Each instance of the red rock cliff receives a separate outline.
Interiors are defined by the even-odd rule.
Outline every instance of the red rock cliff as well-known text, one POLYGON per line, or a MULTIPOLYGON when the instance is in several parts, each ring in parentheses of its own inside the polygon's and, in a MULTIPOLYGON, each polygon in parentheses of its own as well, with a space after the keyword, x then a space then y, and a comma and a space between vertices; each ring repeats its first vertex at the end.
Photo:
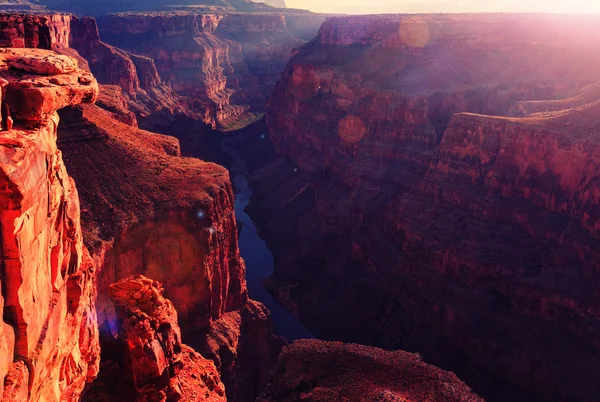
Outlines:
MULTIPOLYGON (((50 16, 35 18, 39 40, 49 47, 78 56, 80 63, 88 64, 101 81, 116 84, 102 86, 97 105, 87 105, 63 111, 59 134, 59 144, 69 168, 81 188, 84 238, 98 265, 99 298, 98 309, 100 326, 103 331, 103 348, 115 335, 115 314, 109 301, 108 285, 128 275, 142 273, 162 282, 179 313, 186 338, 196 341, 195 347, 218 351, 211 354, 223 374, 231 400, 253 400, 265 384, 265 380, 255 381, 249 371, 265 379, 279 341, 268 333, 272 331, 268 311, 255 302, 247 302, 244 264, 239 255, 231 185, 227 171, 216 165, 180 156, 179 142, 173 138, 137 129, 137 116, 145 126, 158 110, 163 124, 178 127, 177 113, 188 113, 178 104, 179 99, 163 91, 152 60, 106 45, 99 40, 97 28, 94 19, 61 16, 63 31, 70 35, 69 47, 64 47, 42 32, 59 28, 54 25, 58 17, 50 16), (223 327, 224 315, 238 318, 223 327), (227 363, 221 365, 221 356, 227 355, 227 363), (149 74, 140 74, 148 68, 149 74)), ((28 21, 31 16, 11 16, 10 21, 28 21)))
POLYGON ((0 393, 2 401, 77 401, 85 383, 94 377, 98 370, 99 350, 94 302, 96 294, 95 267, 82 241, 79 200, 75 184, 67 172, 56 143, 58 109, 83 102, 93 102, 98 94, 98 87, 92 75, 78 68, 75 60, 49 51, 28 49, 0 50, 0 71, 2 91, 3 129, 0 140, 0 172, 2 184, 0 229, 2 240, 2 324, 0 328, 0 379, 4 380, 4 394, 0 393), (6 130, 9 119, 14 120, 14 126, 6 130), (12 118, 5 112, 9 108, 12 118))
POLYGON ((161 13, 134 13, 109 15, 100 21, 102 36, 108 42, 137 54, 145 55, 153 59, 163 80, 187 100, 187 106, 202 113, 204 121, 221 129, 233 129, 256 113, 264 112, 265 102, 276 80, 288 59, 292 49, 304 42, 290 32, 286 24, 286 16, 280 13, 246 13, 200 14, 165 12, 161 13))
POLYGON ((590 399, 599 392, 592 374, 598 372, 598 280, 597 249, 596 130, 594 103, 548 115, 532 115, 522 120, 492 116, 527 113, 538 110, 533 102, 568 98, 568 108, 582 103, 570 98, 581 87, 600 80, 596 54, 600 35, 596 17, 516 15, 458 16, 355 17, 333 18, 325 22, 317 38, 297 51, 272 94, 267 114, 270 136, 280 158, 254 172, 252 179, 255 196, 251 210, 261 222, 277 261, 275 279, 281 281, 280 294, 290 297, 303 318, 322 336, 420 352, 427 361, 452 369, 487 397, 503 400, 590 399), (556 353, 558 343, 569 353, 556 353))
MULTIPOLYGON (((199 114, 186 109, 177 95, 161 81, 153 61, 147 57, 136 55, 104 43, 100 39, 95 19, 86 17, 80 19, 70 15, 59 14, 37 15, 0 14, 0 47, 36 47, 55 50, 60 53, 77 58, 81 68, 89 69, 102 84, 117 85, 123 90, 123 99, 146 127, 154 127, 156 122, 165 121, 165 115, 172 115, 171 120, 184 116, 184 118, 199 119, 199 114)), ((126 116, 123 121, 136 126, 138 120, 126 116)), ((114 105, 109 105, 108 110, 114 111, 114 105)))
POLYGON ((104 377, 100 377, 86 393, 84 399, 90 401, 102 400, 121 401, 162 401, 173 400, 219 402, 226 402, 225 390, 213 362, 205 359, 198 353, 181 341, 181 332, 178 324, 177 313, 172 303, 162 295, 162 285, 140 275, 124 279, 110 286, 110 297, 116 308, 117 316, 118 336, 111 350, 103 351, 114 360, 104 361, 103 366, 111 365, 110 371, 103 371, 104 377))
POLYGON ((231 184, 226 170, 220 166, 193 158, 181 158, 177 139, 137 129, 112 119, 112 115, 96 106, 83 105, 64 111, 59 133, 59 144, 65 155, 66 162, 76 181, 82 184, 81 193, 86 241, 102 264, 99 279, 100 295, 108 295, 108 286, 127 275, 144 274, 163 283, 168 297, 172 300, 185 326, 197 330, 206 330, 211 321, 218 318, 225 312, 240 308, 246 302, 245 269, 238 250, 231 184))

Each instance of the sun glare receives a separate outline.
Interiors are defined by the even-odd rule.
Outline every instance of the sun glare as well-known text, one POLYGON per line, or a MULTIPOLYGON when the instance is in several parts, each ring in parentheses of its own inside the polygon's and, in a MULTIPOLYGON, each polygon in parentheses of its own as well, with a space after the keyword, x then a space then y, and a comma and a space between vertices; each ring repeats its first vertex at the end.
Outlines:
POLYGON ((484 1, 478 0, 458 0, 454 1, 426 0, 374 0, 367 2, 360 0, 332 0, 325 2, 321 0, 286 0, 288 7, 309 9, 316 12, 360 14, 427 12, 435 13, 440 12, 531 12, 558 13, 600 13, 600 0, 488 0, 484 1))

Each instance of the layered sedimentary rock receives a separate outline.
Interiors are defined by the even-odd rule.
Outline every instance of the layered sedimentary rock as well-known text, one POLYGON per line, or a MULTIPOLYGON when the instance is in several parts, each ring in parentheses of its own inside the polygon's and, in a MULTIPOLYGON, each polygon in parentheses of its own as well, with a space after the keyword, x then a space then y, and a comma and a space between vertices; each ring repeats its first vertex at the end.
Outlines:
POLYGON ((107 295, 108 285, 130 274, 144 274, 164 284, 167 297, 172 300, 185 326, 197 330, 206 330, 211 321, 220 317, 224 312, 238 309, 244 305, 247 296, 244 265, 239 255, 231 185, 227 171, 220 166, 195 159, 180 157, 179 144, 176 139, 141 130, 112 119, 112 114, 94 105, 82 105, 62 112, 63 121, 59 129, 59 143, 70 171, 81 187, 84 229, 87 244, 92 248, 102 267, 99 277, 100 295, 107 295))
POLYGON ((594 379, 600 363, 598 306, 597 221, 596 127, 593 83, 599 81, 597 17, 528 15, 347 17, 328 19, 315 39, 296 52, 272 95, 267 114, 270 136, 279 159, 254 158, 252 217, 259 221, 276 258, 274 289, 319 336, 420 352, 426 361, 454 371, 485 397, 494 400, 592 400, 600 392, 594 379))
POLYGON ((283 349, 271 374, 270 383, 258 401, 263 402, 280 402, 306 400, 318 402, 333 401, 442 401, 478 402, 483 400, 453 374, 424 363, 420 356, 401 351, 390 352, 375 348, 358 345, 314 340, 299 340, 283 349))
POLYGON ((69 46, 71 16, 57 14, 44 16, 40 15, 0 14, 0 47, 31 48, 35 48, 50 49, 54 46, 69 46))
MULTIPOLYGON (((110 284, 128 275, 143 274, 164 283, 166 297, 171 299, 179 314, 184 340, 216 363, 227 390, 228 401, 253 401, 264 386, 269 369, 279 349, 280 340, 274 335, 268 312, 261 304, 247 300, 244 263, 239 255, 236 224, 233 208, 233 195, 228 172, 218 165, 180 156, 179 142, 174 138, 141 130, 113 119, 114 114, 94 105, 83 105, 63 110, 59 133, 59 146, 63 150, 68 168, 80 185, 84 238, 98 264, 99 289, 98 308, 102 347, 109 347, 118 330, 115 326, 116 316, 108 299, 110 284)), ((106 362, 101 373, 101 382, 117 374, 116 368, 106 362)), ((109 93, 105 89, 100 100, 109 93)))
POLYGON ((284 0, 268 0, 264 2, 255 2, 251 0, 181 0, 174 2, 170 0, 100 0, 85 4, 75 0, 20 0, 16 3, 3 4, 3 8, 15 11, 29 11, 46 12, 50 10, 96 16, 102 16, 112 12, 121 12, 154 10, 189 9, 193 11, 216 12, 237 11, 246 12, 267 11, 272 10, 274 6, 281 7, 284 0), (266 3, 273 3, 273 5, 265 4, 266 3))
POLYGON ((0 173, 2 184, 0 228, 2 241, 1 279, 2 283, 2 318, 0 328, 0 378, 3 382, 4 392, 0 387, 0 398, 4 401, 77 401, 85 383, 94 377, 98 370, 99 356, 98 334, 94 304, 96 292, 94 263, 83 244, 80 222, 80 207, 75 184, 67 172, 56 143, 58 109, 83 102, 93 102, 98 94, 98 86, 92 75, 78 68, 75 60, 49 51, 29 49, 0 50, 0 85, 2 89, 2 132, 0 138, 0 173))
MULTIPOLYGON (((36 15, 18 14, 0 14, 0 47, 31 47, 49 49, 77 58, 80 67, 91 71, 101 84, 120 86, 131 109, 140 117, 152 121, 154 114, 188 115, 192 118, 199 118, 199 116, 184 108, 176 94, 172 90, 162 83, 153 61, 147 57, 136 55, 109 45, 101 41, 95 19, 86 17, 80 19, 71 15, 59 14, 36 15)), ((153 125, 150 121, 147 125, 153 125)))
POLYGON ((103 366, 112 365, 111 370, 105 372, 87 391, 84 399, 90 401, 110 400, 115 401, 196 401, 225 402, 225 390, 213 361, 206 359, 181 341, 181 333, 178 323, 177 312, 171 302, 163 297, 163 290, 161 284, 140 275, 126 278, 110 286, 110 296, 117 313, 118 335, 111 348, 102 352, 109 358, 104 359, 103 366))
POLYGON ((78 58, 81 67, 90 69, 101 84, 120 86, 131 111, 135 113, 141 126, 147 129, 184 138, 188 126, 193 125, 194 131, 206 132, 205 122, 213 128, 230 130, 247 124, 265 109, 266 99, 289 58, 292 49, 304 42, 301 38, 313 37, 325 16, 299 12, 285 16, 280 13, 250 14, 246 13, 200 14, 173 11, 160 13, 111 15, 103 19, 103 39, 119 47, 112 46, 100 40, 96 21, 92 18, 80 18, 62 14, 32 15, 0 14, 0 47, 36 47, 50 49, 78 58), (287 18, 293 21, 291 28, 286 25, 287 18))
MULTIPOLYGON (((221 129, 232 129, 249 120, 255 114, 264 112, 266 100, 277 78, 287 62, 292 49, 304 43, 288 29, 285 16, 280 13, 254 13, 197 14, 186 12, 133 13, 108 15, 100 21, 101 32, 104 40, 129 51, 152 58, 163 80, 185 99, 189 108, 200 113, 205 122, 221 129)), ((316 34, 316 27, 314 23, 312 35, 316 34)), ((322 17, 314 17, 320 22, 322 17)))
POLYGON ((221 378, 227 390, 228 401, 252 402, 256 399, 267 384, 269 372, 286 340, 275 334, 268 309, 264 305, 250 299, 244 307, 237 311, 227 313, 214 323, 210 330, 192 344, 206 357, 214 361, 221 374, 221 378))

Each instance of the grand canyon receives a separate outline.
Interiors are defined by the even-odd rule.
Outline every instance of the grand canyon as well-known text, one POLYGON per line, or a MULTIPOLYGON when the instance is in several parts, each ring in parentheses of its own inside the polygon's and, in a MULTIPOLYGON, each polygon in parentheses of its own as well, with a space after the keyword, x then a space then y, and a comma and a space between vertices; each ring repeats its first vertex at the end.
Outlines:
POLYGON ((2 180, 0 219, 0 400, 9 402, 200 401, 222 402, 333 401, 514 401, 599 402, 600 386, 600 15, 591 14, 403 14, 365 15, 321 14, 287 7, 285 1, 209 0, 201 2, 25 0, 0 4, 0 176, 2 180))

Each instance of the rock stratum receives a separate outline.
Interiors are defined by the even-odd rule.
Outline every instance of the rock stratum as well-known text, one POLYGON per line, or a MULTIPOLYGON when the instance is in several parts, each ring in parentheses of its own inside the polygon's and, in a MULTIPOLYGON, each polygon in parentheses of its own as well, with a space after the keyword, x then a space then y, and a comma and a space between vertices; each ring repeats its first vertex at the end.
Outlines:
POLYGON ((292 402, 302 400, 321 402, 353 401, 360 402, 389 401, 413 401, 482 402, 483 400, 475 394, 453 374, 425 364, 419 356, 401 351, 390 352, 375 348, 358 345, 314 340, 300 340, 284 348, 271 374, 271 381, 258 401, 263 402, 292 402))
POLYGON ((111 348, 102 351, 111 358, 104 360, 103 365, 108 367, 88 391, 84 399, 90 401, 193 401, 226 402, 225 388, 220 379, 219 374, 213 362, 204 358, 181 341, 181 331, 178 324, 177 312, 171 302, 163 297, 163 290, 161 284, 141 276, 133 276, 121 280, 110 286, 110 297, 115 306, 117 313, 118 336, 111 348))
POLYGON ((126 50, 152 59, 162 80, 184 99, 187 107, 200 115, 203 121, 214 128, 227 131, 242 126, 264 112, 267 99, 280 73, 289 59, 292 49, 304 43, 302 39, 307 29, 314 35, 325 16, 309 14, 287 15, 280 13, 242 13, 200 14, 186 11, 110 14, 99 21, 101 35, 105 41, 126 50), (302 17, 302 29, 295 29, 295 23, 302 17), (293 20, 292 29, 288 26, 287 19, 293 20))
POLYGON ((245 148, 254 171, 250 179, 254 197, 249 211, 259 224, 276 259, 272 290, 321 337, 418 352, 429 362, 453 371, 489 400, 593 401, 600 393, 596 375, 600 367, 600 325, 598 245, 598 98, 600 30, 595 16, 506 15, 334 17, 325 22, 316 38, 296 51, 269 99, 267 122, 275 156, 270 159, 268 146, 245 148))
MULTIPOLYGON (((450 392, 458 400, 480 400, 453 375, 422 363, 418 357, 400 352, 388 353, 372 348, 311 342, 288 350, 278 364, 279 375, 269 377, 269 370, 286 341, 275 335, 268 310, 261 304, 248 299, 244 262, 240 256, 231 182, 227 170, 220 165, 182 156, 178 139, 139 128, 157 123, 158 116, 168 117, 165 125, 197 120, 184 98, 174 93, 159 74, 154 60, 101 42, 94 19, 59 15, 0 15, 0 81, 2 89, 1 162, 5 185, 0 229, 2 234, 2 319, 0 327, 0 376, 3 380, 2 401, 70 401, 159 400, 255 401, 268 382, 272 383, 263 399, 281 393, 305 392, 303 383, 289 390, 282 366, 295 373, 301 363, 294 357, 310 359, 315 366, 305 374, 311 394, 321 399, 333 395, 353 397, 362 392, 369 398, 424 397, 427 388, 429 400, 446 400, 450 392), (401 389, 377 390, 376 378, 389 371, 405 378, 401 389), (353 380, 363 380, 363 388, 341 390, 353 380), (344 360, 361 370, 348 374, 344 360), (331 363, 320 368, 322 358, 331 363), (107 85, 98 85, 94 75, 107 85)), ((238 14, 232 14, 230 31, 244 25, 238 14)), ((267 71, 273 66, 257 59, 256 64, 267 71)))
MULTIPOLYGON (((172 301, 181 318, 183 338, 194 341, 194 347, 209 352, 221 371, 231 401, 253 401, 266 383, 267 373, 282 343, 273 333, 268 310, 258 303, 248 300, 245 279, 245 267, 238 250, 237 229, 233 208, 233 193, 227 170, 215 164, 181 156, 179 141, 174 138, 139 129, 137 125, 153 125, 153 120, 172 126, 196 121, 168 88, 161 83, 150 59, 129 53, 101 42, 94 19, 59 15, 3 15, 0 19, 5 46, 36 46, 47 47, 63 54, 53 56, 70 71, 83 72, 82 85, 92 76, 87 69, 111 85, 94 86, 98 104, 77 105, 76 93, 54 77, 48 79, 62 89, 56 99, 30 91, 41 103, 39 114, 45 115, 65 106, 74 105, 60 111, 62 119, 58 128, 58 143, 68 168, 80 186, 83 238, 97 268, 94 275, 98 290, 97 319, 102 349, 109 349, 119 337, 118 316, 110 299, 110 285, 130 275, 144 274, 164 284, 166 294, 172 301)), ((43 68, 50 72, 58 67, 50 63, 22 58, 18 67, 29 70, 43 68)), ((20 108, 11 107, 14 119, 29 111, 28 96, 19 98, 20 108)), ((115 373, 103 357, 101 379, 115 373)))
POLYGON ((0 47, 29 47, 50 49, 79 58, 80 67, 90 69, 101 84, 120 86, 129 109, 136 114, 140 126, 146 129, 183 138, 192 124, 198 132, 213 129, 229 131, 245 125, 264 113, 268 97, 289 58, 293 48, 301 45, 314 36, 327 16, 305 12, 283 13, 279 12, 245 13, 230 12, 216 13, 175 10, 156 12, 111 14, 100 19, 102 41, 95 19, 87 17, 79 18, 64 14, 0 14, 0 47))
POLYGON ((4 379, 0 397, 4 401, 77 401, 84 386, 98 371, 99 349, 95 307, 96 292, 95 266, 82 240, 79 199, 74 181, 67 173, 61 152, 57 148, 58 109, 84 102, 94 102, 98 94, 98 84, 90 73, 78 68, 75 60, 49 51, 32 49, 2 49, 0 53, 0 85, 2 89, 2 131, 0 137, 0 174, 2 178, 1 213, 2 263, 1 268, 2 294, 2 319, 0 327, 0 378, 4 379))

